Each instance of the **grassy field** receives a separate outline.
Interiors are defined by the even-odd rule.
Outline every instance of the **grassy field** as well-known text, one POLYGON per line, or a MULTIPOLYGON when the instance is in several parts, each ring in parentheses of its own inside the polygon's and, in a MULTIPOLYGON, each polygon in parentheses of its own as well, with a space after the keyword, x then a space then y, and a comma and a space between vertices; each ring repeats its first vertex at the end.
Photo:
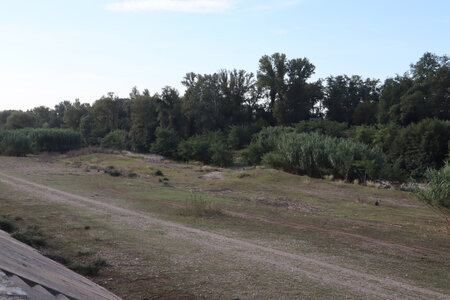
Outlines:
POLYGON ((18 228, 24 230, 29 226, 39 226, 48 244, 40 250, 44 253, 66 258, 74 265, 87 266, 97 259, 104 259, 107 264, 97 275, 90 278, 125 299, 187 298, 226 299, 276 299, 280 298, 329 299, 349 298, 374 299, 448 299, 450 295, 450 238, 442 221, 429 209, 408 193, 296 176, 272 169, 256 168, 241 170, 221 169, 193 164, 181 164, 168 161, 155 161, 142 155, 118 154, 92 154, 77 157, 43 156, 20 158, 0 157, 0 215, 4 215, 18 228), (113 177, 103 171, 106 167, 119 171, 123 176, 113 177), (129 173, 136 173, 138 177, 129 177, 129 173))

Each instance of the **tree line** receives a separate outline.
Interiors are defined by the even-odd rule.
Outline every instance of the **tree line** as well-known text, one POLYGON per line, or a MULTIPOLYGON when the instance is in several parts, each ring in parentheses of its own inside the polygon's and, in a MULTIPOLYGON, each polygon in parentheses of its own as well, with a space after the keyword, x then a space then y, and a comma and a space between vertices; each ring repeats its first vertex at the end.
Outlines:
MULTIPOLYGON (((152 94, 146 89, 140 92, 135 86, 127 98, 119 98, 111 92, 97 100, 91 105, 87 103, 64 101, 51 108, 40 106, 28 111, 0 111, 0 128, 12 130, 27 128, 59 128, 70 129, 81 134, 83 144, 129 149, 138 152, 157 152, 174 158, 188 160, 193 159, 226 166, 233 160, 228 150, 244 148, 251 143, 262 128, 282 126, 292 128, 299 134, 315 132, 332 138, 326 140, 325 148, 340 145, 346 149, 362 149, 367 146, 380 148, 389 165, 397 167, 392 171, 420 178, 428 167, 440 168, 448 157, 449 144, 450 96, 450 57, 426 53, 405 73, 389 78, 384 81, 353 75, 330 76, 324 79, 311 80, 316 67, 306 58, 288 59, 285 54, 276 53, 261 57, 256 74, 242 70, 221 70, 213 74, 188 73, 182 80, 185 90, 183 96, 173 87, 164 87, 161 92, 152 94), (341 139, 366 145, 361 148, 346 145, 334 139, 341 139)), ((315 137, 295 137, 284 134, 285 143, 306 143, 309 139, 320 141, 315 137)), ((331 165, 331 161, 322 167, 306 172, 320 173, 331 165)), ((287 146, 276 150, 278 154, 286 156, 287 146)), ((247 153, 243 157, 252 162, 251 155, 247 153)))

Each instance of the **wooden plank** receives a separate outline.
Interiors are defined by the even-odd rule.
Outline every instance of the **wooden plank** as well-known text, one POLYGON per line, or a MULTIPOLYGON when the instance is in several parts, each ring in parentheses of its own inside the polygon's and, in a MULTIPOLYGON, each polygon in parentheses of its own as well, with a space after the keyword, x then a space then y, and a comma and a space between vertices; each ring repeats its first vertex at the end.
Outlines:
POLYGON ((0 230, 0 269, 36 283, 55 293, 58 292, 67 296, 70 298, 100 300, 105 299, 116 300, 121 299, 105 289, 84 277, 68 269, 64 266, 42 255, 34 249, 12 238, 6 233, 0 230))

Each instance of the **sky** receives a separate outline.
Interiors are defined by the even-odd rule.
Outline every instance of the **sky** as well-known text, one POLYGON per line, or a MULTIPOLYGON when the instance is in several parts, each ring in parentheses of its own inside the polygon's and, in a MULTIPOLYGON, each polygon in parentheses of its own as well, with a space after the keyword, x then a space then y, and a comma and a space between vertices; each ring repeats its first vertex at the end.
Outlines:
POLYGON ((87 102, 91 103, 111 91, 121 97, 127 97, 134 86, 141 90, 147 88, 152 94, 158 92, 165 86, 172 86, 183 92, 182 79, 187 72, 210 74, 222 69, 243 69, 256 74, 260 57, 278 52, 286 54, 288 58, 307 58, 317 67, 313 79, 324 78, 331 75, 354 74, 383 80, 396 74, 402 74, 427 51, 441 55, 450 54, 450 0, 369 0, 365 1, 357 0, 187 0, 0 0, 0 110, 19 109, 25 110, 42 105, 53 108, 55 104, 65 100, 87 102))

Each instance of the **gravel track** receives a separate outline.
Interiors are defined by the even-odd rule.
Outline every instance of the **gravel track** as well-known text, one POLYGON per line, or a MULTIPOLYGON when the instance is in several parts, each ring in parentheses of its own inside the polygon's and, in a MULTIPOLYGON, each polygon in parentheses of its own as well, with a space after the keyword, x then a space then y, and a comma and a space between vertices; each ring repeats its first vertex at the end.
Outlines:
POLYGON ((424 288, 402 281, 391 278, 387 278, 344 267, 324 261, 319 258, 299 253, 293 253, 241 239, 228 237, 223 235, 189 227, 178 223, 164 220, 155 215, 132 210, 60 190, 0 172, 0 182, 20 191, 28 193, 48 201, 60 203, 110 215, 114 218, 121 219, 141 229, 147 229, 157 226, 162 227, 167 236, 196 244, 210 250, 221 252, 241 260, 250 260, 259 264, 270 265, 289 273, 294 277, 303 276, 318 281, 322 284, 345 288, 373 299, 450 299, 450 295, 424 288))

